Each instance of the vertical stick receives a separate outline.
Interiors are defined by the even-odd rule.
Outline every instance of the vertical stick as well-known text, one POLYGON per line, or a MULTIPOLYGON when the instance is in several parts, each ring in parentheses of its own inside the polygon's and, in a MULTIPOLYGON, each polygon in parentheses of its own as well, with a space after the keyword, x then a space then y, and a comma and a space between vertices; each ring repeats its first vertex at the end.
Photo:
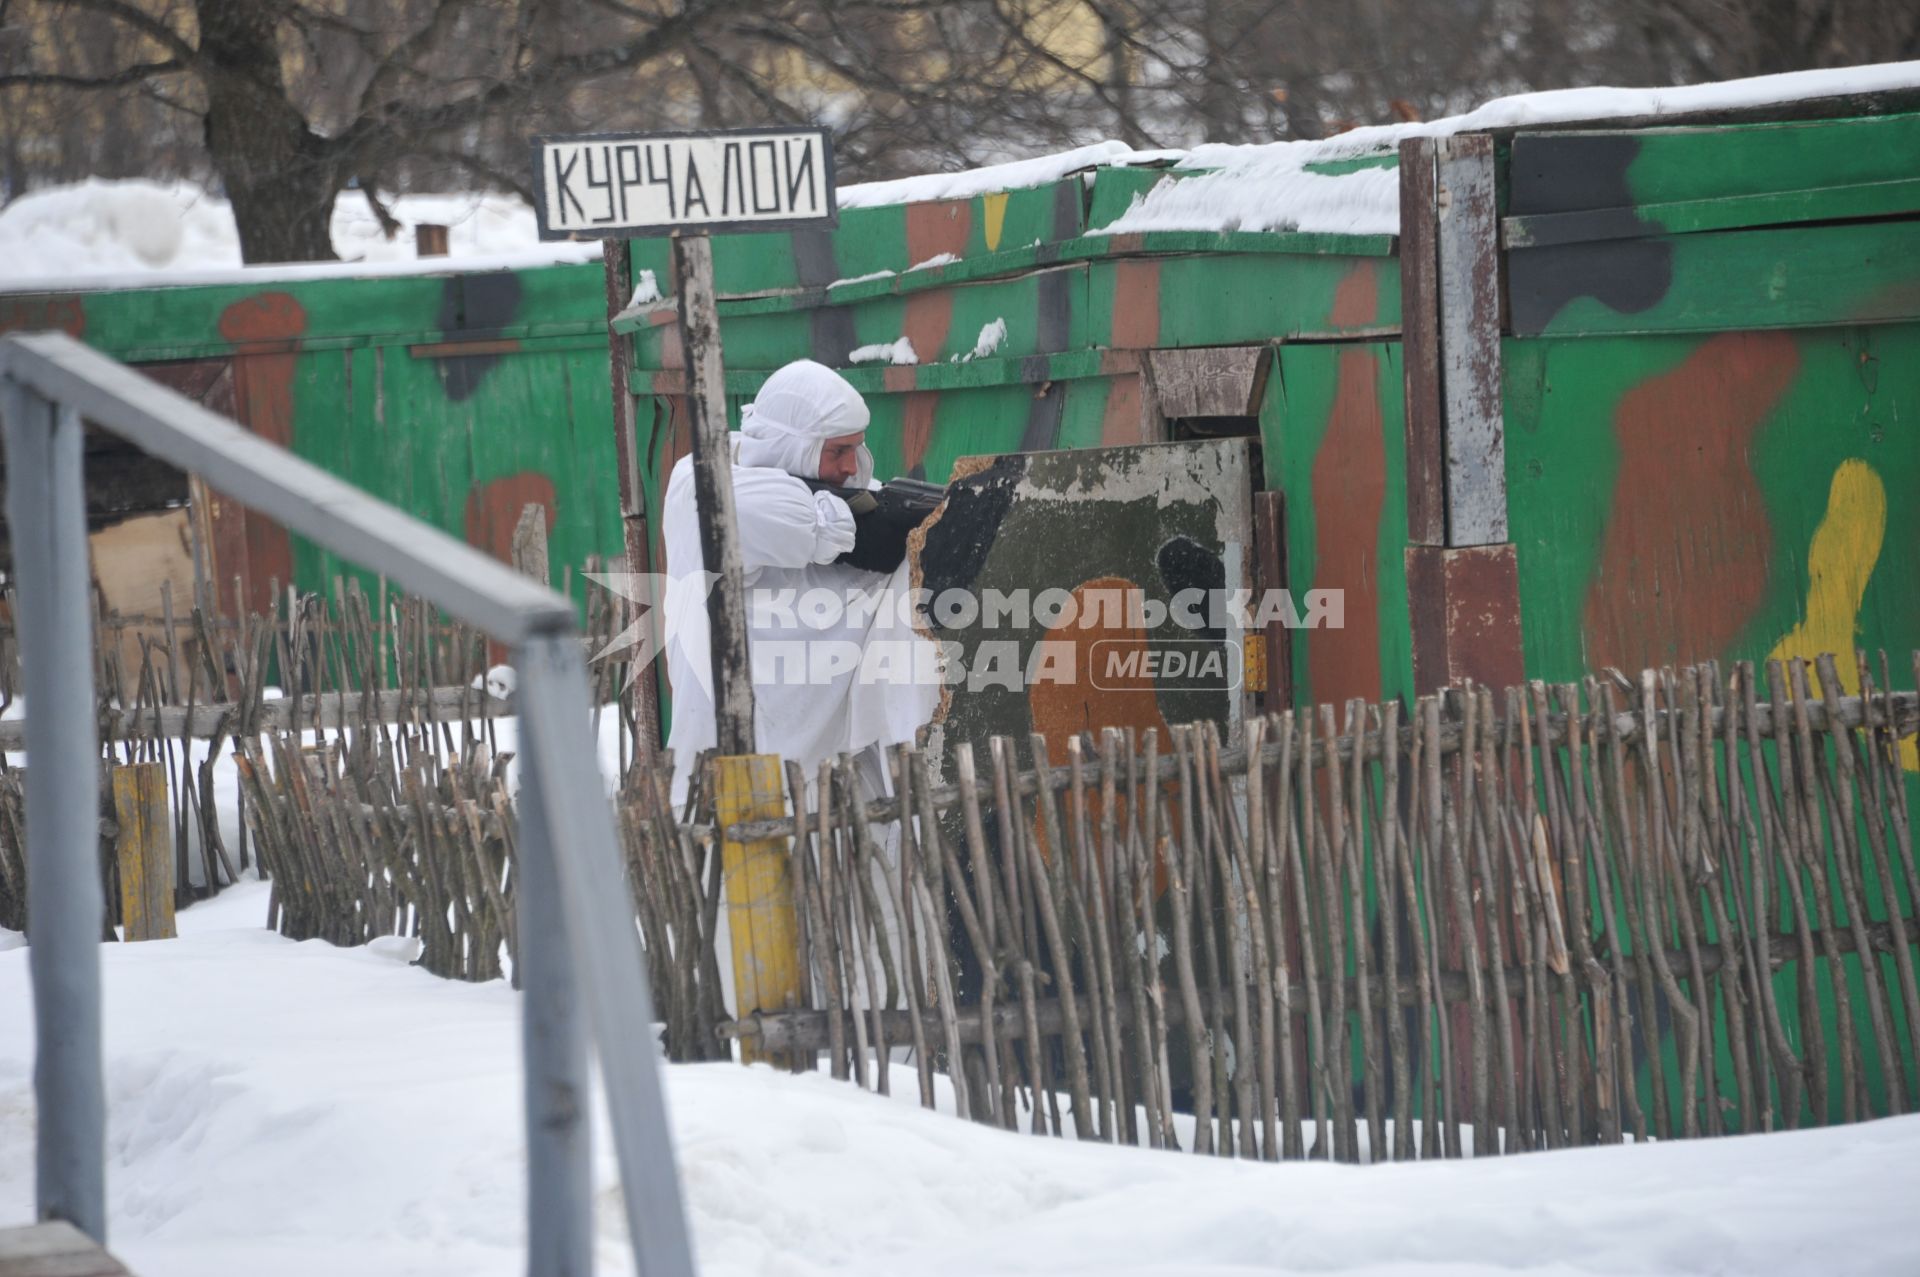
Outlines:
MULTIPOLYGON (((955 760, 973 883, 979 899, 978 930, 969 927, 982 970, 981 1013, 988 1085, 997 1103, 1000 1124, 1009 1130, 1016 1128, 1011 1077, 1003 1078, 993 1015, 996 985, 1000 977, 1000 959, 997 951, 996 914, 989 858, 979 806, 978 785, 970 743, 960 742, 955 749, 955 760)), ((964 880, 957 865, 949 867, 957 895, 964 892, 964 880)))
MULTIPOLYGON (((948 1055, 950 1079, 955 1095, 956 1114, 964 1120, 974 1115, 970 1088, 964 1066, 964 1051, 957 1021, 957 1009, 951 979, 951 960, 946 948, 946 917, 935 907, 935 898, 924 875, 916 875, 912 882, 916 901, 923 914, 926 933, 934 939, 938 952, 933 964, 937 996, 948 1055)), ((929 818, 925 827, 936 841, 940 836, 929 818)))
MULTIPOLYGON (((1369 1139, 1368 1161, 1385 1161, 1388 1156, 1381 1105, 1385 1084, 1372 1003, 1372 957, 1365 899, 1367 844, 1365 826, 1365 704, 1357 699, 1348 702, 1343 733, 1351 740, 1351 774, 1344 788, 1344 808, 1338 817, 1349 825, 1348 848, 1344 872, 1352 921, 1357 1015, 1356 1024, 1365 1091, 1365 1114, 1369 1139)), ((1338 773, 1339 759, 1330 755, 1330 763, 1338 773)))
MULTIPOLYGON (((1905 1111, 1901 1071, 1892 1043, 1891 1018, 1878 955, 1869 939, 1865 900, 1856 882, 1855 865, 1867 861, 1859 846, 1856 818, 1854 760, 1850 730, 1842 724, 1839 708, 1840 687, 1833 656, 1825 653, 1817 658, 1828 713, 1827 732, 1833 743, 1841 774, 1837 797, 1838 818, 1828 821, 1833 833, 1833 863, 1847 914, 1847 923, 1860 965, 1869 1014, 1891 1113, 1897 1116, 1905 1111)), ((1816 766, 1826 792, 1835 788, 1824 761, 1816 766)), ((1871 1113, 1870 1093, 1862 1086, 1862 1109, 1871 1113)), ((1804 686, 1804 668, 1796 669, 1796 678, 1804 686)), ((1846 977, 1843 970, 1835 978, 1846 977)))
POLYGON ((1127 779, 1127 848, 1130 867, 1137 884, 1133 897, 1144 946, 1142 950, 1142 975, 1147 1001, 1151 1102, 1148 1116, 1160 1134, 1161 1148, 1179 1148, 1173 1129, 1164 986, 1161 978, 1160 947, 1155 914, 1158 882, 1155 825, 1159 806, 1152 799, 1153 762, 1149 759, 1144 780, 1141 775, 1133 730, 1128 728, 1123 737, 1127 779))
POLYGON ((1236 1124, 1238 1154, 1245 1159, 1255 1157, 1257 1048, 1255 1023, 1250 1009, 1245 957, 1255 956, 1247 937, 1247 908, 1229 857, 1220 819, 1207 782, 1206 737, 1195 727, 1184 732, 1182 779, 1189 784, 1188 799, 1198 803, 1201 825, 1212 854, 1214 870, 1221 885, 1221 900, 1230 932, 1226 943, 1228 978, 1232 999, 1232 1042, 1234 1047, 1233 1114, 1236 1124), (1187 762, 1192 764, 1191 774, 1187 775, 1187 762))
POLYGON ((1037 1018, 1037 1001, 1032 948, 1023 942, 1017 877, 1022 860, 1020 820, 1016 819, 1014 791, 1010 790, 1006 737, 992 736, 989 741, 1002 866, 1007 879, 1006 916, 1023 1018, 1023 1057, 1032 1106, 1032 1128, 1035 1134, 1046 1134, 1045 1110, 1042 1092, 1048 1085, 1037 1018))
MULTIPOLYGON (((1296 907, 1303 941, 1303 975, 1306 985, 1315 1141, 1311 1156, 1332 1161, 1334 1144, 1328 1109, 1333 1086, 1329 1060, 1329 1021, 1323 1014, 1319 972, 1321 962, 1320 945, 1329 929, 1337 928, 1337 919, 1324 919, 1316 926, 1313 908, 1314 891, 1308 869, 1322 860, 1314 810, 1316 780, 1314 770, 1313 713, 1304 709, 1298 717, 1301 731, 1298 790, 1302 807, 1300 837, 1293 843, 1290 869, 1294 879, 1296 907)), ((1337 988, 1342 975, 1328 957, 1329 979, 1337 988)))
MULTIPOLYGON (((1420 890, 1415 900, 1412 885, 1408 887, 1410 901, 1420 912, 1425 934, 1424 955, 1432 998, 1432 1024, 1437 1025, 1438 1071, 1426 1128, 1426 1153, 1435 1158, 1460 1155, 1458 1097, 1452 1047, 1452 1011, 1444 988, 1441 941, 1442 923, 1446 915, 1439 898, 1444 890, 1443 856, 1444 814, 1438 696, 1431 696, 1418 703, 1420 763, 1416 773, 1425 810, 1416 802, 1413 828, 1423 830, 1419 848, 1420 890)), ((1431 1031, 1427 1043, 1430 1050, 1436 1045, 1431 1031)))
POLYGON ((1601 1139, 1616 1144, 1623 1139, 1623 1107, 1633 1113, 1637 1133, 1642 1132, 1630 1060, 1619 1055, 1625 1034, 1616 1030, 1616 1020, 1627 1015, 1625 969, 1620 940, 1611 909, 1610 869, 1602 831, 1588 805, 1589 777, 1587 754, 1583 749, 1584 723, 1577 686, 1570 683, 1558 687, 1559 702, 1566 717, 1572 835, 1567 841, 1563 860, 1568 887, 1574 955, 1593 997, 1595 1106, 1601 1139), (1595 922, 1603 929, 1613 967, 1611 977, 1594 953, 1592 938, 1595 922), (1587 894, 1590 867, 1597 876, 1595 896, 1598 910, 1590 910, 1587 894), (1626 1081, 1623 1089, 1618 1070, 1624 1067, 1626 1081))
MULTIPOLYGON (((1394 698, 1380 705, 1381 789, 1385 804, 1374 802, 1379 840, 1375 857, 1373 882, 1383 936, 1384 1005, 1393 1084, 1393 1132, 1391 1153, 1393 1160, 1412 1160, 1414 1153, 1410 1064, 1405 1009, 1401 1006, 1400 957, 1399 860, 1403 850, 1399 839, 1400 783, 1399 763, 1401 748, 1399 725, 1400 701, 1394 698)), ((1369 773, 1368 782, 1370 793, 1374 778, 1369 773)))
MULTIPOLYGON (((1835 1003, 1843 1121, 1858 1121, 1865 1092, 1864 1072, 1858 1057, 1858 1034, 1844 962, 1838 947, 1837 924, 1826 873, 1827 852, 1821 816, 1807 703, 1811 696, 1806 686, 1804 662, 1795 657, 1792 666, 1792 700, 1789 712, 1778 684, 1775 688, 1775 728, 1777 745, 1783 755, 1790 752, 1795 756, 1794 789, 1788 807, 1796 816, 1798 858, 1812 890, 1827 975, 1835 1003)), ((1778 663, 1769 662, 1769 679, 1774 680, 1778 663)))
MULTIPOLYGON (((630 337, 608 325, 609 362, 616 463, 626 572, 639 575, 650 571, 651 552, 635 422, 635 403, 628 384, 631 361, 630 337)), ((658 689, 651 671, 640 671, 630 678, 628 687, 638 757, 649 760, 660 745, 658 689)), ((626 308, 631 288, 631 244, 626 239, 607 239, 603 247, 608 319, 626 308)))
MULTIPOLYGON (((1239 853, 1250 924, 1259 997, 1258 1086, 1263 1157, 1270 1161, 1279 1160, 1281 1153, 1275 1105, 1276 1067, 1274 963, 1262 889, 1269 857, 1265 803, 1265 783, 1262 750, 1266 721, 1255 718, 1245 724, 1247 819, 1247 832, 1239 853)), ((1207 724, 1210 764, 1216 777, 1220 775, 1219 742, 1212 724, 1207 724)), ((1218 782, 1230 828, 1237 828, 1231 785, 1218 782)))
POLYGON ((1266 811, 1271 832, 1266 841, 1266 859, 1261 870, 1266 912, 1272 936, 1271 959, 1275 967, 1274 982, 1278 1007, 1279 1057, 1278 1097, 1282 1139, 1281 1157, 1298 1160, 1302 1155, 1293 1020, 1291 932, 1285 921, 1285 888, 1289 848, 1293 840, 1293 712, 1290 708, 1279 715, 1269 715, 1269 729, 1279 741, 1275 773, 1275 798, 1266 811))
POLYGON ((1884 733, 1884 711, 1877 708, 1874 682, 1863 651, 1859 658, 1859 679, 1865 720, 1863 738, 1855 738, 1848 732, 1848 743, 1858 751, 1859 765, 1869 772, 1873 781, 1872 814, 1866 821, 1876 878, 1892 938, 1895 968, 1910 1035, 1920 1041, 1920 994, 1909 944, 1907 922, 1899 906, 1899 888, 1889 863, 1886 827, 1893 815, 1889 790, 1905 786, 1895 757, 1893 783, 1889 786, 1883 770, 1884 753, 1879 739, 1884 733))
POLYGON ((1118 1009, 1106 921, 1107 911, 1088 824, 1082 738, 1075 734, 1067 740, 1070 772, 1069 811, 1079 872, 1069 879, 1088 881, 1092 900, 1077 902, 1076 912, 1085 915, 1079 926, 1091 935, 1096 993, 1096 1066, 1106 1078, 1100 1112, 1101 1136, 1109 1142, 1117 1141, 1121 1112, 1125 1108, 1118 1009))
MULTIPOLYGON (((1756 920, 1763 941, 1764 985, 1768 994, 1769 1028, 1785 1089, 1782 1106, 1782 1122, 1792 1128, 1801 1125, 1803 1084, 1819 1122, 1824 1123, 1827 1106, 1826 1058, 1815 1002, 1813 940, 1803 895, 1783 821, 1775 806, 1773 781, 1767 769, 1758 723, 1758 693, 1756 671, 1750 663, 1740 664, 1748 762, 1755 782, 1759 838, 1755 842, 1759 860, 1753 873, 1756 920), (1791 1049, 1773 989, 1771 941, 1779 908, 1769 904, 1768 893, 1785 881, 1798 942, 1797 989, 1800 1019, 1807 1058, 1804 1064, 1791 1049), (1776 871, 1771 851, 1777 844, 1781 868, 1776 871)), ((1784 787, 1788 760, 1776 747, 1775 756, 1784 787)), ((1773 720, 1776 730, 1784 715, 1774 707, 1773 720)), ((1777 668, 1769 667, 1770 682, 1777 682, 1777 668)))
MULTIPOLYGON (((1193 1153, 1213 1153, 1213 1116, 1212 1063, 1206 1048, 1205 1013, 1200 1000, 1193 960, 1192 894, 1188 887, 1192 866, 1199 862, 1199 851, 1194 846, 1190 819, 1183 838, 1169 820, 1168 857, 1169 890, 1173 929, 1173 952, 1193 1083, 1195 1126, 1193 1153)), ((1174 728, 1173 741, 1180 770, 1180 791, 1186 789, 1187 754, 1180 729, 1174 728)), ((1208 992, 1217 997, 1217 989, 1208 992)))
MULTIPOLYGON (((1702 1016, 1692 999, 1701 996, 1702 984, 1697 945, 1692 942, 1692 909, 1685 904, 1685 889, 1678 875, 1683 871, 1684 846, 1667 816, 1666 773, 1670 771, 1679 779, 1679 768, 1673 759, 1662 756, 1654 694, 1656 675, 1650 670, 1643 672, 1641 681, 1643 730, 1641 737, 1647 791, 1651 800, 1651 828, 1646 847, 1643 906, 1650 950, 1681 1031, 1678 1046, 1682 1069, 1682 1132, 1689 1137, 1701 1134, 1698 1098, 1701 1081, 1702 1016), (1659 894, 1670 891, 1679 898, 1674 901, 1681 942, 1689 953, 1692 996, 1680 986, 1666 955, 1672 931, 1659 906, 1659 894)), ((1671 741, 1686 730, 1676 714, 1666 738, 1671 741)), ((1685 796, 1676 794, 1674 806, 1684 810, 1685 796)))
POLYGON ((1099 874, 1106 887, 1104 894, 1097 882, 1096 893, 1104 897, 1103 907, 1114 917, 1113 952, 1116 980, 1124 973, 1132 1010, 1137 1072, 1128 1080, 1122 1111, 1124 1138, 1130 1144, 1138 1144, 1138 1120, 1132 1100, 1137 1095, 1151 1106, 1149 1051, 1147 1044, 1148 1020, 1134 943, 1135 932, 1131 920, 1130 876, 1123 871, 1124 845, 1116 846, 1117 810, 1118 732, 1110 728, 1103 731, 1101 739, 1101 830, 1099 874))
POLYGON ((911 780, 896 766, 894 784, 899 806, 897 819, 900 836, 900 862, 897 867, 890 865, 883 851, 874 857, 886 880, 891 899, 898 912, 903 986, 906 993, 917 1078, 923 1107, 931 1109, 936 1105, 931 1063, 922 1013, 924 981, 926 969, 919 956, 911 890, 913 875, 913 840, 911 830, 911 780))
POLYGON ((1062 1046, 1066 1061, 1076 1137, 1084 1140, 1093 1138, 1087 1067, 1073 966, 1059 914, 1063 901, 1065 846, 1061 835, 1044 738, 1036 732, 1030 738, 1031 755, 1038 782, 1036 798, 1052 864, 1048 864, 1031 838, 1024 839, 1036 901, 1052 963, 1053 984, 1061 1001, 1064 1025, 1062 1046))
POLYGON ((819 767, 816 803, 820 809, 822 892, 846 967, 844 987, 847 1011, 854 1027, 853 1073, 857 1086, 868 1088, 867 1060, 869 1047, 868 1020, 861 1015, 858 1002, 863 987, 872 993, 861 957, 863 951, 853 928, 854 910, 852 898, 856 893, 848 880, 851 871, 845 868, 852 854, 846 847, 846 835, 838 826, 835 773, 832 762, 823 760, 819 767))
POLYGON ((1476 741, 1476 708, 1471 693, 1462 696, 1462 736, 1456 760, 1458 799, 1451 790, 1443 792, 1442 825, 1445 878, 1449 882, 1467 982, 1471 1012, 1471 1094, 1475 1158, 1498 1154, 1489 1111, 1490 1069, 1490 1035, 1484 977, 1467 863, 1463 849, 1462 819, 1472 820, 1470 789, 1476 741))

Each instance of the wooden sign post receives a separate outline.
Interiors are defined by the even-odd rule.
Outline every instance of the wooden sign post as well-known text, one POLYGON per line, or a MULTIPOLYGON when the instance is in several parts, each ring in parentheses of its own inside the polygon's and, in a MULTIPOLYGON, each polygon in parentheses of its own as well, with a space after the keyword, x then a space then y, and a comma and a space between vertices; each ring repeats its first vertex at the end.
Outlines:
MULTIPOLYGON (((721 755, 750 755, 755 747, 745 594, 734 506, 722 355, 709 233, 716 231, 831 226, 837 222, 830 136, 824 129, 764 129, 692 134, 630 134, 535 138, 534 147, 536 210, 542 240, 631 238, 665 234, 673 236, 673 268, 686 370, 686 395, 704 564, 719 580, 707 596, 717 740, 721 755)), ((624 404, 615 404, 616 429, 631 418, 624 404)), ((639 507, 638 493, 622 492, 622 508, 639 507)), ((632 482, 628 467, 622 466, 622 485, 632 482)), ((622 438, 620 456, 633 445, 622 438)))
MULTIPOLYGON (((534 140, 536 211, 543 240, 672 235, 672 271, 686 371, 686 394, 702 560, 718 579, 707 595, 718 758, 712 774, 718 826, 786 814, 779 758, 755 754, 754 709, 743 567, 737 530, 726 398, 710 231, 832 226, 837 222, 830 138, 824 129, 781 129, 698 134, 593 136, 534 140)), ((785 847, 722 838, 722 856, 734 950, 735 1014, 799 1009, 804 1000, 785 847)), ((621 465, 622 511, 642 509, 635 465, 621 465)), ((617 456, 631 458, 627 404, 616 401, 614 419, 621 434, 617 456)), ((801 1059, 778 1059, 742 1046, 742 1062, 773 1058, 799 1068, 801 1059)), ((630 254, 608 253, 607 261, 630 273, 630 254)), ((632 282, 609 279, 610 292, 624 292, 632 282)), ((615 394, 624 396, 624 366, 615 378, 615 394)))

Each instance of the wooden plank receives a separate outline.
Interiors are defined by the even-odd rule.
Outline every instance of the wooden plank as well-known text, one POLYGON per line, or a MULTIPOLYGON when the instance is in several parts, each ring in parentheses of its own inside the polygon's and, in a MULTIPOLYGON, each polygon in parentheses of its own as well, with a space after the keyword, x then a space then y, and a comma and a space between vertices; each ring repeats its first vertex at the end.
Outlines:
POLYGON ((1444 422, 1440 364, 1440 305, 1438 251, 1438 219, 1435 143, 1431 138, 1413 138, 1400 143, 1400 264, 1402 291, 1402 334, 1405 400, 1406 497, 1409 541, 1418 544, 1444 545, 1446 537, 1444 422))
POLYGON ((1692 201, 1633 205, 1505 218, 1501 225, 1502 242, 1510 249, 1639 237, 1652 234, 1682 234, 1817 221, 1857 220, 1920 211, 1920 177, 1859 185, 1808 189, 1692 201))
POLYGON ((1160 413, 1165 418, 1244 416, 1254 413, 1258 376, 1265 347, 1259 346, 1151 350, 1148 355, 1160 413))
POLYGON ((1900 114, 1878 117, 1711 128, 1661 127, 1640 132, 1617 127, 1595 132, 1549 131, 1514 136, 1509 167, 1509 212, 1515 216, 1729 199, 1798 191, 1863 186, 1914 177, 1914 156, 1920 153, 1920 114, 1900 114))
POLYGON ((1920 317, 1920 218, 1603 241, 1514 250, 1505 255, 1512 324, 1515 336, 1723 331, 1894 322, 1920 317))
POLYGON ((1441 139, 1436 145, 1439 214, 1438 235, 1442 392, 1445 406, 1447 545, 1464 546, 1500 543, 1508 538, 1502 387, 1500 268, 1493 141, 1483 134, 1441 139))
POLYGON ((1412 660, 1416 695, 1425 696, 1467 680, 1493 688, 1515 687, 1525 681, 1516 549, 1511 544, 1460 548, 1411 546, 1406 549, 1409 603, 1412 625, 1412 660))
MULTIPOLYGON (((736 1013, 744 1016, 759 1011, 789 1011, 802 1009, 802 978, 787 839, 774 837, 750 842, 722 841, 722 861, 731 945, 736 1013)), ((777 755, 717 756, 713 761, 717 823, 723 828, 749 820, 781 818, 787 812, 782 763, 777 755)), ((741 1043, 742 1063, 767 1062, 789 1066, 793 1062, 761 1050, 755 1043, 741 1043)))
POLYGON ((115 1258, 65 1220, 53 1220, 28 1226, 0 1229, 0 1277, 131 1277, 130 1272, 115 1258))
POLYGON ((112 770, 111 783, 117 826, 116 853, 121 899, 121 915, 125 942, 166 939, 176 936, 174 912, 174 875, 166 767, 162 762, 150 762, 117 766, 112 770))
MULTIPOLYGON (((1253 510, 1256 578, 1256 604, 1268 591, 1286 588, 1285 498, 1279 491, 1261 491, 1254 494, 1253 510)), ((1264 654, 1265 681, 1262 708, 1270 713, 1293 708, 1293 688, 1290 632, 1278 617, 1267 622, 1260 639, 1264 654)))

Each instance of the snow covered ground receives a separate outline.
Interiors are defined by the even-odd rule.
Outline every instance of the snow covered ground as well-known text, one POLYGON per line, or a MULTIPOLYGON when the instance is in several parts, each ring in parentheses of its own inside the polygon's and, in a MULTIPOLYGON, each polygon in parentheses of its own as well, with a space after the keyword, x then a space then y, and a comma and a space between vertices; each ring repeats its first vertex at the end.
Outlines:
MULTIPOLYGON (((1058 1141, 989 1130, 821 1077, 721 1064, 669 1068, 668 1101, 703 1274, 1187 1274, 1214 1277, 1261 1272, 1370 1274, 1911 1274, 1920 1271, 1920 1232, 1912 1224, 1920 1116, 1810 1133, 1549 1154, 1444 1165, 1266 1166, 1058 1141)), ((266 887, 253 882, 182 914, 180 940, 104 948, 111 1245, 142 1277, 336 1274, 519 1274, 524 1224, 516 995, 502 983, 469 987, 410 968, 401 941, 352 950, 287 941, 262 929, 266 887)), ((0 1224, 32 1217, 33 1116, 27 950, 0 951, 0 1224)), ((595 1148, 601 1271, 629 1270, 609 1141, 595 1148)))

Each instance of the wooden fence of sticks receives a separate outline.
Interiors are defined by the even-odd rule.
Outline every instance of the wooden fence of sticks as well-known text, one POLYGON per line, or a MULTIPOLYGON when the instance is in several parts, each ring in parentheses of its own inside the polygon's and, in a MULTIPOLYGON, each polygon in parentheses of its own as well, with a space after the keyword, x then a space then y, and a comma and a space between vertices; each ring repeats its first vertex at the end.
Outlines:
MULTIPOLYGON (((1213 725, 1014 742, 892 752, 893 798, 862 802, 846 758, 810 777, 787 765, 794 818, 716 830, 701 786, 675 811, 664 765, 620 718, 617 802, 656 1003, 674 1059, 723 1058, 733 1037, 886 1090, 904 1067, 923 1101, 1006 1126, 1245 1157, 1410 1158, 1783 1128, 1907 1111, 1920 1101, 1914 902, 1920 896, 1909 814, 1920 697, 1890 688, 1887 660, 1685 669, 1567 686, 1455 690, 1414 704, 1324 706, 1246 722, 1232 744, 1213 725), (726 1018, 720 837, 786 839, 810 1005, 726 1018)), ((424 967, 452 978, 492 979, 512 962, 516 884, 506 709, 469 686, 488 660, 485 643, 409 605, 389 604, 383 627, 350 587, 325 628, 301 628, 303 606, 147 657, 142 704, 102 708, 109 761, 171 757, 189 824, 212 813, 214 753, 231 750, 253 854, 273 886, 270 926, 347 945, 390 934, 417 936, 424 967), (303 696, 263 699, 269 655, 303 696), (195 683, 232 698, 197 705, 195 683)), ((0 772, 0 903, 24 900, 18 775, 0 772)), ((244 871, 213 819, 198 841, 208 884, 244 871)), ((596 649, 630 619, 603 597, 588 626, 596 649)), ((623 668, 603 662, 597 696, 614 715, 623 668)))
MULTIPOLYGON (((110 926, 118 922, 119 831, 106 781, 117 766, 165 764, 174 894, 179 904, 212 893, 254 868, 275 881, 272 924, 292 936, 351 943, 394 932, 421 936, 424 964, 440 974, 485 980, 499 973, 498 941, 511 935, 510 918, 494 907, 478 865, 508 861, 512 821, 500 819, 505 761, 493 720, 511 711, 511 701, 486 690, 490 663, 501 656, 476 631, 448 622, 422 603, 338 580, 332 598, 271 590, 277 606, 269 613, 219 620, 196 608, 144 618, 100 610, 94 628, 103 771, 101 840, 110 926)), ((0 927, 25 928, 24 804, 20 776, 6 752, 24 749, 26 723, 12 717, 0 722, 0 927)), ((616 657, 594 664, 596 702, 618 718, 618 761, 623 773, 640 750, 636 725, 616 694, 628 671, 616 657)), ((584 641, 598 652, 632 620, 627 602, 597 590, 589 594, 584 641)), ((10 624, 0 624, 0 711, 11 705, 18 682, 18 651, 10 624)))
POLYGON ((1843 682, 1831 656, 1817 661, 1817 690, 1804 663, 1650 671, 1639 681, 1450 692, 1415 704, 1325 706, 1245 723, 1243 748, 1227 748, 1212 724, 1066 740, 1063 767, 1045 739, 988 741, 986 774, 965 744, 949 751, 956 784, 935 788, 926 756, 903 747, 891 759, 897 799, 864 807, 852 800, 845 763, 818 776, 823 801, 799 820, 732 830, 743 838, 796 829, 793 886, 818 1008, 761 1012, 721 1029, 808 1062, 824 1049, 834 1075, 889 1089, 889 1048, 907 1046, 922 1104, 935 1105, 937 1071, 961 1114, 1011 1127, 1257 1158, 1406 1159, 1783 1128, 1907 1111, 1916 1101, 1915 867, 1908 807, 1916 695, 1884 692, 1863 655, 1843 682), (1021 743, 1035 769, 1015 772, 1021 743))

